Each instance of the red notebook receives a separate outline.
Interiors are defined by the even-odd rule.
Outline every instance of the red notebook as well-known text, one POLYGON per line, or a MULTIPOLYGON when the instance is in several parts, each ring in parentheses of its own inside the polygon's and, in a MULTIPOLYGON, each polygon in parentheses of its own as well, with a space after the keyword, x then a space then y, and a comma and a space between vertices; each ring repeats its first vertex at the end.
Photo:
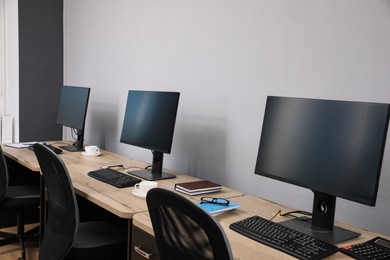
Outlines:
POLYGON ((190 195, 195 195, 207 193, 217 192, 221 190, 222 186, 213 182, 206 180, 202 180, 198 181, 188 182, 183 183, 179 183, 175 184, 175 190, 190 195))

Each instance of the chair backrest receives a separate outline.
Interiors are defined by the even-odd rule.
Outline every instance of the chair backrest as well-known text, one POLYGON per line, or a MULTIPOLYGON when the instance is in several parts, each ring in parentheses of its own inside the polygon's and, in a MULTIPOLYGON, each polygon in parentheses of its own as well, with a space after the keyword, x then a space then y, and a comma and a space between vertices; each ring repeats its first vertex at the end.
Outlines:
POLYGON ((193 203, 175 192, 159 188, 154 188, 147 193, 146 199, 155 235, 161 260, 168 259, 197 259, 209 259, 222 260, 233 259, 231 252, 230 246, 222 229, 218 222, 211 216, 193 203))
POLYGON ((47 211, 47 221, 46 228, 40 250, 39 259, 45 260, 48 259, 63 259, 71 248, 78 229, 79 217, 78 206, 72 184, 67 170, 62 160, 51 150, 41 144, 38 143, 34 145, 34 151, 39 163, 41 171, 47 191, 46 193, 48 202, 47 211))
POLYGON ((8 170, 3 152, 1 146, 0 147, 0 204, 1 204, 7 191, 8 183, 8 170))

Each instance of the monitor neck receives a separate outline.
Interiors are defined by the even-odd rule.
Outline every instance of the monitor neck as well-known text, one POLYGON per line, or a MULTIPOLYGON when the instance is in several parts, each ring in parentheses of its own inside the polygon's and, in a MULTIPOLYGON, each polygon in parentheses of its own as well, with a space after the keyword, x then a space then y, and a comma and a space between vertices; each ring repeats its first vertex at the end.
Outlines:
POLYGON ((152 151, 153 156, 152 167, 152 173, 155 174, 160 174, 162 173, 163 163, 163 158, 164 154, 162 152, 152 151))
POLYGON ((332 230, 334 225, 334 221, 336 202, 336 197, 321 192, 313 191, 314 193, 313 205, 312 214, 312 225, 320 228, 326 230, 332 230))
POLYGON ((76 130, 77 135, 77 139, 75 143, 76 149, 79 150, 84 150, 84 144, 83 146, 84 136, 84 131, 82 130, 76 130))
POLYGON ((140 177, 140 178, 152 181, 164 179, 175 178, 176 176, 172 174, 163 171, 163 155, 165 155, 161 152, 156 151, 152 150, 153 158, 151 167, 153 168, 150 170, 148 169, 136 171, 130 171, 131 174, 140 177))

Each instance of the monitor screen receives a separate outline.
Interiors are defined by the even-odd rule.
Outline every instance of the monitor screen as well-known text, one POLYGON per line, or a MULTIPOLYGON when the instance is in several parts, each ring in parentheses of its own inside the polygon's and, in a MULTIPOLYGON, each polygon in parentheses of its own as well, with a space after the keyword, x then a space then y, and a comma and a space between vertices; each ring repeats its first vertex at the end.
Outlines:
POLYGON ((83 87, 67 86, 63 86, 61 90, 59 102, 58 107, 57 120, 56 122, 61 125, 74 129, 77 135, 77 140, 73 146, 68 146, 60 147, 72 151, 83 150, 83 138, 85 121, 86 117, 89 98, 90 88, 83 87))
POLYGON ((312 223, 326 229, 333 229, 335 196, 367 205, 374 206, 376 199, 387 132, 389 116, 389 104, 360 102, 280 97, 268 97, 265 112, 257 160, 254 173, 310 189, 315 193, 315 201, 313 205, 313 218, 312 223), (326 220, 319 220, 317 215, 328 215, 326 220))
POLYGON ((128 95, 120 142, 148 149, 152 150, 153 154, 152 175, 148 175, 148 171, 140 173, 139 177, 150 179, 162 178, 162 163, 163 153, 170 153, 172 144, 180 93, 176 92, 141 91, 133 90, 129 90, 128 95))

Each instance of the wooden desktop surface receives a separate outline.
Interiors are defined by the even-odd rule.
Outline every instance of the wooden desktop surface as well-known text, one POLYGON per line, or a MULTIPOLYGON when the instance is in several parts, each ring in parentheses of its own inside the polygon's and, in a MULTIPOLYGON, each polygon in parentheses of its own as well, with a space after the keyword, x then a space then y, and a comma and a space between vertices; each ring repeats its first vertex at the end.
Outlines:
MULTIPOLYGON (((85 156, 80 152, 73 152, 63 151, 59 156, 64 162, 67 168, 73 184, 76 193, 81 196, 105 209, 122 218, 129 219, 136 213, 147 211, 146 199, 135 197, 132 193, 133 187, 121 188, 120 189, 92 178, 86 174, 90 171, 95 170, 107 165, 118 164, 122 164, 127 170, 122 170, 119 168, 114 168, 124 172, 146 167, 147 163, 131 159, 127 157, 103 150, 101 150, 101 155, 96 157, 85 156)), ((39 172, 40 170, 38 162, 33 151, 23 147, 19 149, 1 145, 6 156, 23 165, 33 171, 39 172)), ((200 179, 189 176, 169 171, 177 176, 176 178, 157 181, 160 187, 173 190, 175 183, 194 181, 200 179)), ((242 192, 230 188, 224 187, 218 195, 223 198, 229 198, 243 195, 242 192)), ((199 201, 202 195, 192 196, 182 195, 194 201, 199 201)), ((67 142, 46 142, 55 146, 70 144, 67 142)))
MULTIPOLYGON (((261 198, 249 195, 235 197, 230 199, 231 201, 239 203, 241 207, 231 211, 215 215, 215 217, 219 222, 224 230, 231 246, 234 258, 235 260, 258 259, 296 259, 282 252, 257 242, 242 235, 230 229, 229 225, 234 222, 254 215, 258 215, 267 219, 271 219, 278 211, 287 212, 292 211, 293 209, 261 198)), ((337 222, 336 225, 361 233, 360 237, 337 244, 339 247, 366 241, 378 236, 390 239, 389 236, 382 235, 359 228, 337 222)), ((148 212, 133 215, 133 224, 152 235, 154 235, 150 218, 148 212)), ((352 259, 341 252, 335 254, 328 257, 327 259, 352 259)), ((278 222, 289 219, 286 217, 281 217, 279 215, 272 220, 278 222)))

